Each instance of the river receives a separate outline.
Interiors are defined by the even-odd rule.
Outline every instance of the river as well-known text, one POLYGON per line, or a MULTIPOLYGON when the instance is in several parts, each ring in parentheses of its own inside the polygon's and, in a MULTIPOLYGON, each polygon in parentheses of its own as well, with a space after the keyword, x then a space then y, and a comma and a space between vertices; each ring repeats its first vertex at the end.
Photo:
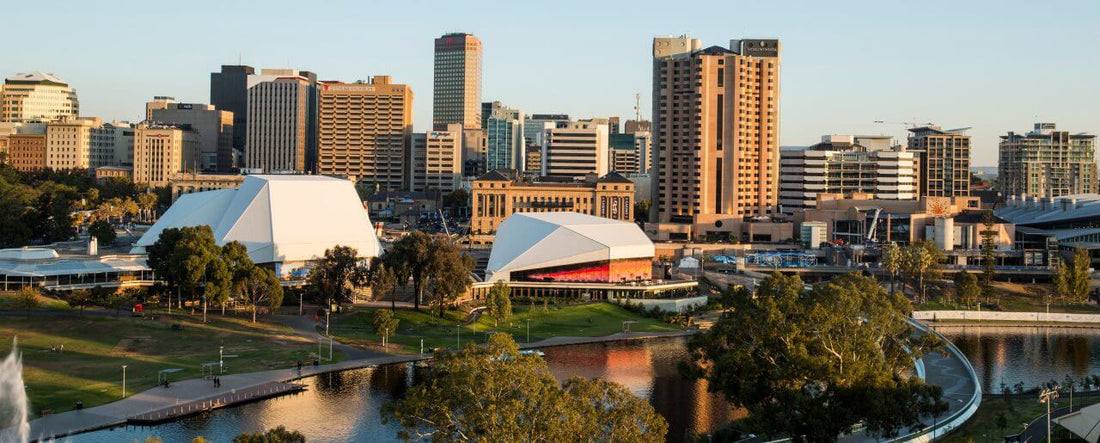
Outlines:
POLYGON ((1010 387, 1018 383, 1023 383, 1025 387, 1032 387, 1052 379, 1062 382, 1068 374, 1076 379, 1089 375, 1100 375, 1100 329, 1079 327, 986 326, 937 325, 936 329, 949 339, 965 354, 975 369, 985 393, 1000 393, 1002 383, 1010 387))
MULTIPOLYGON (((261 430, 281 425, 302 432, 309 441, 396 441, 396 426, 382 423, 378 410, 384 402, 400 396, 418 379, 418 369, 402 364, 322 375, 301 380, 309 388, 303 393, 219 410, 151 427, 124 427, 82 434, 67 438, 77 442, 98 442, 141 441, 150 436, 160 437, 166 442, 188 441, 198 435, 213 441, 229 441, 240 432, 261 430)), ((706 391, 706 381, 686 381, 678 375, 677 364, 686 357, 686 337, 552 347, 543 349, 551 372, 560 380, 571 376, 600 377, 625 385, 634 394, 649 401, 669 422, 668 440, 679 441, 688 433, 704 434, 739 416, 723 399, 706 391)))

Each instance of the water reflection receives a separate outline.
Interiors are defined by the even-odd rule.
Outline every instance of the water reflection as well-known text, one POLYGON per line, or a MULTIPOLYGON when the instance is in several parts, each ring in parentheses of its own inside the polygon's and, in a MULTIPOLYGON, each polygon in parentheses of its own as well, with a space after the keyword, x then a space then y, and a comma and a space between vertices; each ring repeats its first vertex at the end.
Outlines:
POLYGON ((936 326, 938 330, 954 343, 965 353, 977 372, 986 393, 1000 393, 1002 383, 1010 387, 1021 381, 1027 388, 1052 379, 1062 381, 1068 375, 1078 379, 1084 376, 1100 373, 1100 329, 1071 327, 960 326, 936 326))
MULTIPOLYGON (((160 436, 165 442, 187 441, 199 435, 214 441, 228 441, 241 432, 261 430, 281 425, 301 431, 309 441, 396 441, 396 425, 382 425, 379 410, 385 401, 399 397, 418 379, 417 370, 408 365, 393 365, 376 368, 331 374, 304 379, 309 389, 303 393, 222 410, 152 427, 134 427, 100 431, 71 437, 72 442, 109 442, 142 440, 148 436, 160 436)), ((685 338, 581 345, 543 349, 551 371, 559 380, 575 375, 589 378, 598 376, 624 385, 635 395, 647 399, 669 422, 669 441, 679 441, 688 433, 704 434, 743 414, 732 410, 724 400, 707 392, 705 381, 690 382, 680 378, 676 366, 686 355, 685 338)))

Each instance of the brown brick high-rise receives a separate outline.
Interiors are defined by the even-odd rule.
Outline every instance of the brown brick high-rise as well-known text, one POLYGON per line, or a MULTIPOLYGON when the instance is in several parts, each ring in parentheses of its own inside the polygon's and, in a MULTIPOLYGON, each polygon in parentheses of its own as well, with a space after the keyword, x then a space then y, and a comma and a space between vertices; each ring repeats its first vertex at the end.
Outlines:
POLYGON ((778 201, 780 62, 780 44, 778 40, 732 40, 729 49, 717 46, 702 49, 698 39, 680 38, 655 38, 653 44, 653 138, 655 158, 654 191, 657 224, 646 229, 657 237, 683 240, 705 237, 708 232, 735 233, 746 216, 763 216, 775 211, 778 201))
POLYGON ((376 185, 379 190, 398 190, 405 185, 408 172, 406 168, 412 125, 413 92, 407 85, 392 84, 389 76, 375 76, 370 83, 322 83, 319 97, 318 140, 318 174, 345 176, 352 180, 376 185))

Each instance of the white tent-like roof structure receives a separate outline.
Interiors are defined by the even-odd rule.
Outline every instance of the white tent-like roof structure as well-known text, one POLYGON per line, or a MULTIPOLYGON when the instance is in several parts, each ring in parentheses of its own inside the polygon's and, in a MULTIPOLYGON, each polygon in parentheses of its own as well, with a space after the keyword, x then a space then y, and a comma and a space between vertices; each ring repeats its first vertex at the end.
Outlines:
POLYGON ((183 195, 171 207, 137 242, 131 253, 140 254, 157 240, 164 229, 208 225, 213 229, 215 239, 220 246, 235 240, 247 246, 250 258, 257 263, 302 262, 321 258, 325 250, 341 244, 357 249, 361 257, 375 257, 381 253, 381 247, 367 213, 350 181, 324 176, 280 175, 253 175, 246 178, 239 189, 223 189, 183 195))
POLYGON ((1053 419, 1054 422, 1064 427, 1079 437, 1091 443, 1096 443, 1100 437, 1100 404, 1086 407, 1069 413, 1053 419))
POLYGON ((486 270, 487 281, 508 280, 511 272, 582 263, 631 258, 651 258, 656 254, 653 244, 639 227, 632 223, 572 212, 553 212, 549 213, 517 213, 510 216, 499 225, 486 270))

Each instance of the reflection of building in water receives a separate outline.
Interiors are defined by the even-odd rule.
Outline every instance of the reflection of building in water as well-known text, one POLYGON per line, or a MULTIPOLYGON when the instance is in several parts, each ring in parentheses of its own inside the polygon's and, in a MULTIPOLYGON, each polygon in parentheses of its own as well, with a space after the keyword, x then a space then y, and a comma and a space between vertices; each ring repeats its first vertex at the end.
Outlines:
POLYGON ((558 380, 565 380, 574 375, 586 378, 600 377, 625 386, 635 395, 645 398, 651 394, 654 375, 651 353, 647 347, 618 347, 609 349, 602 346, 580 346, 568 349, 568 355, 555 355, 557 350, 552 348, 545 351, 549 354, 548 359, 556 364, 551 365, 551 372, 558 380))
POLYGON ((937 329, 956 345, 968 358, 982 382, 983 391, 995 393, 1000 392, 1002 383, 1009 387, 1021 382, 1026 389, 1053 380, 1060 382, 1068 375, 1078 378, 1100 371, 1100 330, 1061 327, 1005 326, 950 326, 936 325, 937 329))

